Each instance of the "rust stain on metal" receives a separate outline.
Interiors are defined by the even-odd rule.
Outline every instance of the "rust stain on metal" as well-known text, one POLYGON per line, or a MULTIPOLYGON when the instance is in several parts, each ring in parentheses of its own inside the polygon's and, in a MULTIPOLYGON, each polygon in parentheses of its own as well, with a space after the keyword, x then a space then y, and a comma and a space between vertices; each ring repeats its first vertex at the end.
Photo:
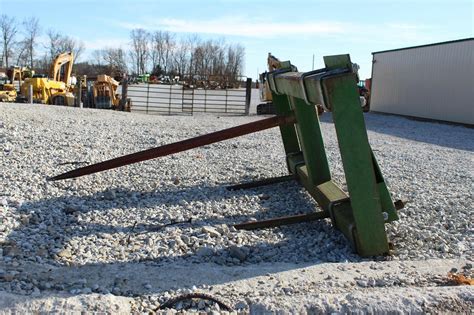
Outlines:
POLYGON ((406 203, 401 200, 398 200, 394 202, 394 205, 396 210, 400 210, 404 208, 405 204, 406 203))

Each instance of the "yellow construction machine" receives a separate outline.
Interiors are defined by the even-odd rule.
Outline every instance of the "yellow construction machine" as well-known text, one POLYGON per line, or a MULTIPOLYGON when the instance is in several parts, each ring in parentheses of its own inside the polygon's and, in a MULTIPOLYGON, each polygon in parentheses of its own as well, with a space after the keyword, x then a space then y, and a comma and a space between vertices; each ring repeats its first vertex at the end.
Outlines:
POLYGON ((20 91, 23 99, 26 100, 28 97, 30 86, 32 86, 33 92, 33 101, 36 103, 73 106, 75 102, 74 93, 73 95, 75 79, 72 75, 73 59, 74 57, 72 52, 59 54, 54 60, 51 65, 48 78, 38 76, 34 76, 25 80, 25 81, 21 86, 20 91))
MULTIPOLYGON (((272 95, 266 79, 267 70, 266 72, 260 74, 259 82, 260 100, 265 103, 258 104, 257 109, 257 115, 266 114, 275 114, 275 111, 272 100, 272 95)), ((268 71, 269 72, 279 69, 284 68, 292 68, 292 71, 297 71, 296 67, 292 65, 289 61, 281 61, 270 53, 268 53, 267 61, 268 71)))
POLYGON ((14 67, 10 67, 7 71, 7 75, 12 83, 15 81, 19 81, 21 83, 23 79, 30 78, 35 74, 35 71, 27 67, 12 66, 14 67))
POLYGON ((13 102, 16 100, 17 96, 17 92, 11 80, 3 73, 1 73, 0 76, 0 102, 13 102))
POLYGON ((0 73, 0 102, 15 102, 17 98, 17 91, 14 82, 17 81, 19 82, 19 85, 21 85, 23 79, 30 77, 34 74, 34 71, 26 67, 13 66, 6 70, 6 75, 4 72, 0 73))
MULTIPOLYGON (((120 98, 118 93, 117 95, 117 89, 120 83, 113 78, 107 75, 103 74, 104 75, 98 75, 96 80, 93 86, 93 100, 95 108, 106 109, 113 109, 115 110, 120 108, 120 98)), ((130 103, 128 101, 123 110, 130 111, 130 103)))

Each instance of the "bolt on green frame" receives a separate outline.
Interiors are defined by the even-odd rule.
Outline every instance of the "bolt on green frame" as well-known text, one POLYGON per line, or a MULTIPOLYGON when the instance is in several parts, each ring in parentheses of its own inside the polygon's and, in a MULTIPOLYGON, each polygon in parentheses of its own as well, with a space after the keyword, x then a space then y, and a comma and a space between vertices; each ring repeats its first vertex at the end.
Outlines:
POLYGON ((357 87, 357 75, 354 71, 349 55, 324 56, 325 68, 307 73, 292 72, 287 68, 268 73, 268 80, 277 114, 284 116, 294 112, 297 122, 293 125, 280 126, 289 172, 297 178, 318 203, 327 217, 331 218, 332 224, 347 237, 359 255, 368 256, 385 254, 390 251, 384 223, 399 219, 397 213, 377 162, 369 144, 357 87), (322 136, 316 105, 322 105, 327 111, 331 111, 335 127, 347 184, 348 195, 332 181, 322 136))

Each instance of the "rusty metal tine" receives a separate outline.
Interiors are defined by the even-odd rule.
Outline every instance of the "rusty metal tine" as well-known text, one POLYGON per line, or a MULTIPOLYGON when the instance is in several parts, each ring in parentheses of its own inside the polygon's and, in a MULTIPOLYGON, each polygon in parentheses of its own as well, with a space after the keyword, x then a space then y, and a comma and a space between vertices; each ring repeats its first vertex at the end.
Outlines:
POLYGON ((139 162, 176 153, 202 146, 248 134, 283 125, 295 123, 297 119, 292 115, 287 116, 276 116, 249 123, 196 137, 146 150, 123 156, 83 167, 49 178, 47 179, 52 181, 73 178, 107 170, 139 162))
POLYGON ((227 187, 227 190, 233 190, 248 189, 278 183, 297 179, 294 175, 283 175, 285 176, 281 176, 272 178, 268 178, 260 180, 244 183, 234 185, 230 186, 227 187))
POLYGON ((286 225, 299 223, 312 221, 324 219, 329 217, 328 212, 323 211, 319 211, 313 213, 282 217, 274 218, 266 220, 245 222, 243 223, 233 225, 237 229, 253 230, 254 229, 267 228, 278 227, 282 225, 286 225))

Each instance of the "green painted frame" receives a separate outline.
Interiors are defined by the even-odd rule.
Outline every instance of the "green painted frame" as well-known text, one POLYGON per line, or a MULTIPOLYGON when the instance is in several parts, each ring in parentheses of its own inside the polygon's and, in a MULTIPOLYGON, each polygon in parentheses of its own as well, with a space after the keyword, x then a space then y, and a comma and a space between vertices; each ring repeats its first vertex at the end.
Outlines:
POLYGON ((301 73, 278 70, 268 74, 273 100, 277 114, 285 116, 293 112, 297 121, 294 125, 281 126, 280 130, 286 155, 289 172, 297 178, 318 203, 325 214, 330 217, 333 225, 347 237, 359 255, 368 256, 385 254, 389 252, 389 246, 384 224, 398 219, 395 207, 369 143, 364 119, 357 88, 357 75, 353 71, 349 54, 323 57, 326 68, 318 72, 301 73), (332 112, 340 151, 346 179, 348 194, 332 182, 316 107, 309 104, 318 104, 323 101, 332 112))

